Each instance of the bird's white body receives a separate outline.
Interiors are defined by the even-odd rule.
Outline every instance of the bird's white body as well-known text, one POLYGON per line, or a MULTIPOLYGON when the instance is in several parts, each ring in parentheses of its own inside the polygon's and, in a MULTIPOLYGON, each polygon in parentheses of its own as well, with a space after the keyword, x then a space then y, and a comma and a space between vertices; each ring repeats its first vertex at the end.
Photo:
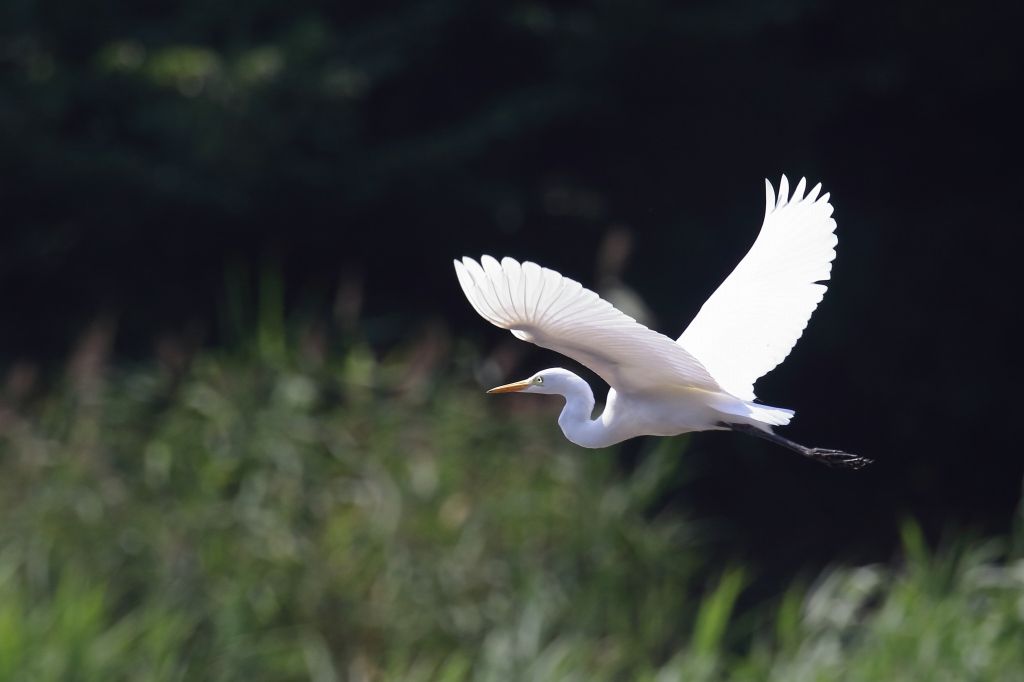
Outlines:
POLYGON ((683 386, 647 393, 621 394, 613 388, 609 388, 602 413, 594 418, 595 398, 589 384, 577 375, 559 367, 539 372, 526 381, 531 382, 537 377, 543 377, 543 385, 529 385, 518 392, 562 395, 567 400, 557 422, 567 439, 580 446, 590 448, 604 448, 640 435, 673 436, 695 431, 728 429, 727 424, 744 423, 758 427, 786 423, 793 414, 790 410, 749 403, 725 393, 683 386))
POLYGON ((786 358, 824 294, 837 242, 828 193, 819 197, 820 184, 805 195, 805 180, 801 180, 791 197, 785 175, 781 179, 778 198, 767 181, 765 216, 761 231, 749 252, 709 299, 676 342, 636 322, 575 281, 533 263, 483 256, 478 262, 468 257, 454 263, 461 287, 475 310, 492 324, 510 331, 518 338, 558 352, 591 368, 611 386, 601 416, 593 417, 595 398, 588 383, 570 371, 556 367, 490 391, 559 394, 567 400, 558 421, 567 439, 583 447, 601 448, 641 435, 670 436, 695 431, 729 429, 753 433, 817 459, 856 467, 867 461, 838 451, 806 448, 773 434, 772 427, 788 424, 794 411, 755 403, 754 382, 786 358))
POLYGON ((700 389, 684 388, 674 394, 643 396, 624 396, 620 398, 615 389, 609 389, 604 409, 598 418, 592 420, 587 412, 587 406, 593 407, 594 401, 589 385, 577 377, 581 385, 572 389, 579 392, 579 397, 574 400, 568 399, 558 421, 566 438, 579 446, 591 448, 603 448, 640 435, 669 436, 709 429, 708 424, 721 420, 721 416, 711 407, 700 389))

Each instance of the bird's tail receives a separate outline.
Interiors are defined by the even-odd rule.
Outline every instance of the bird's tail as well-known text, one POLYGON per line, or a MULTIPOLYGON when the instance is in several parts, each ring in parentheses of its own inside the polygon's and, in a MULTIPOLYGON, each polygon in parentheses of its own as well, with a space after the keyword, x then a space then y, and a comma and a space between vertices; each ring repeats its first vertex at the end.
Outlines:
POLYGON ((752 403, 749 402, 745 404, 750 411, 751 418, 755 420, 771 426, 781 426, 788 425, 795 414, 795 410, 752 403))
POLYGON ((795 414, 793 410, 760 404, 742 400, 726 394, 719 394, 720 397, 712 402, 712 407, 726 417, 723 421, 732 422, 738 421, 736 417, 740 417, 742 422, 750 424, 763 430, 770 431, 770 427, 788 425, 795 414))

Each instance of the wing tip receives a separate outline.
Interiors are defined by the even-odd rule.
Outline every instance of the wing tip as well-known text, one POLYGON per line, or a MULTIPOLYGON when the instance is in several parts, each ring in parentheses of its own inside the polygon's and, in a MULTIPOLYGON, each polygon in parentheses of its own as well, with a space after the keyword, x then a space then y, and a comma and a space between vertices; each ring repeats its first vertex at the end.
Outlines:
POLYGON ((805 196, 806 184, 806 177, 801 177, 796 187, 793 192, 793 199, 795 202, 799 202, 803 200, 805 196))
POLYGON ((475 259, 471 257, 467 256, 463 256, 460 261, 462 266, 468 269, 472 269, 474 265, 479 267, 480 263, 475 259))
POLYGON ((765 212, 766 216, 772 212, 776 204, 774 188, 770 180, 765 177, 765 193, 766 197, 765 206, 765 212))
POLYGON ((797 205, 801 204, 820 205, 829 209, 828 216, 835 209, 830 202, 831 192, 821 194, 823 187, 821 182, 816 183, 808 192, 806 177, 801 177, 791 193, 787 174, 782 174, 778 185, 779 189, 777 195, 770 179, 765 178, 766 204, 766 215, 779 210, 788 205, 797 205))

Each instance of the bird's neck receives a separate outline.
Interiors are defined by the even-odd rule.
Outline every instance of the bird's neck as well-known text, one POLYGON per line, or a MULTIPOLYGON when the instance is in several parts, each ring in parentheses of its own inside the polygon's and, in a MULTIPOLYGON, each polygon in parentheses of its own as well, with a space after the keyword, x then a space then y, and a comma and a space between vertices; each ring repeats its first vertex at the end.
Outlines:
POLYGON ((601 419, 591 419, 595 403, 594 395, 588 383, 577 377, 563 394, 565 405, 559 417, 558 422, 566 438, 579 446, 590 448, 606 447, 618 441, 610 433, 601 419))

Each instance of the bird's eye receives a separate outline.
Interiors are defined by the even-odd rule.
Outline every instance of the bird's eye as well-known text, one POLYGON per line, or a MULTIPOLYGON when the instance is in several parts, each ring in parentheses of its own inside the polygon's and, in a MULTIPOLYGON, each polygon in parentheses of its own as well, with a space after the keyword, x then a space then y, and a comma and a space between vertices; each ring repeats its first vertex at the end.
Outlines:
POLYGON ((544 380, 543 377, 539 376, 534 378, 534 382, 537 384, 543 384, 544 380))

